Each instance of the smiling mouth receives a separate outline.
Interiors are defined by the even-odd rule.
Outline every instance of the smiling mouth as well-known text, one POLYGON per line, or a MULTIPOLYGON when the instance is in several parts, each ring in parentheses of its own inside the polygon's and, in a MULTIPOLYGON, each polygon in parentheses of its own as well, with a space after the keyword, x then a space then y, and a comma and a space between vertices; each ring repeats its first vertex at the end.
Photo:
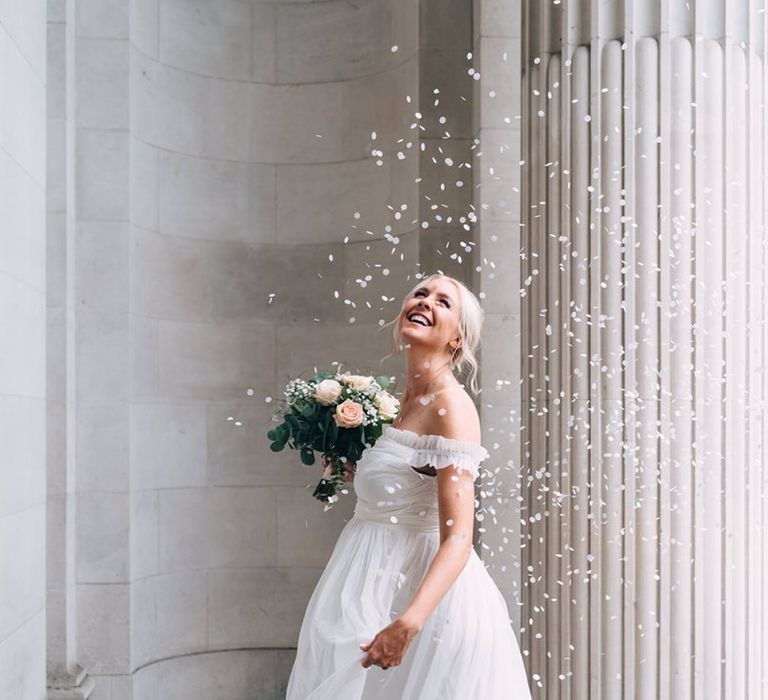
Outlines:
POLYGON ((409 323, 423 327, 430 327, 433 325, 428 321, 424 315, 419 312, 415 312, 409 315, 406 319, 409 323), (412 321, 410 317, 414 317, 412 321))

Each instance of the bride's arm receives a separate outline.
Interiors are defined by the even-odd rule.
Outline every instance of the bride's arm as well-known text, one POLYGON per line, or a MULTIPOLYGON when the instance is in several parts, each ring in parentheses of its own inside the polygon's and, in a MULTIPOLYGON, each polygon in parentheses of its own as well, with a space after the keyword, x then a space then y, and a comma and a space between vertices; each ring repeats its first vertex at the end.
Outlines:
MULTIPOLYGON (((471 553, 475 503, 474 475, 450 465, 436 470, 440 535, 440 545, 423 580, 408 607, 400 617, 420 629, 455 581, 465 566, 471 553)), ((441 431, 447 437, 472 441, 465 428, 457 431, 448 429, 441 431)))

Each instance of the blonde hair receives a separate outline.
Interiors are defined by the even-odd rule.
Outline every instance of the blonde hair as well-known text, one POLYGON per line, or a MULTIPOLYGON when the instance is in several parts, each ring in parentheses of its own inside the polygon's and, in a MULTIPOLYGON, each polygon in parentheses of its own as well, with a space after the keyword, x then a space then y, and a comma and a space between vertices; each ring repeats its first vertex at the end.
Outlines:
POLYGON ((394 345, 394 350, 386 355, 382 360, 402 350, 401 337, 402 311, 407 300, 413 297, 417 289, 423 286, 432 279, 441 278, 453 282, 459 291, 461 301, 458 328, 462 344, 451 354, 451 370, 461 372, 467 365, 469 369, 469 381, 472 392, 477 395, 478 391, 476 379, 479 369, 476 353, 479 346, 485 313, 476 295, 462 282, 450 276, 440 273, 434 273, 420 279, 405 296, 397 317, 384 326, 395 324, 393 331, 394 345))

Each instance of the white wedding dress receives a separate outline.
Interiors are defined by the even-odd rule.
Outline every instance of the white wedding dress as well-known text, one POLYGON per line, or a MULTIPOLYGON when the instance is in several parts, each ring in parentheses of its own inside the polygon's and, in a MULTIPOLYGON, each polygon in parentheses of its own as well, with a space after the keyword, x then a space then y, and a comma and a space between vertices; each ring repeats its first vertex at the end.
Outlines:
POLYGON ((357 499, 354 514, 340 533, 336 545, 308 603, 298 640, 297 654, 288 683, 286 700, 527 700, 531 697, 521 653, 510 621, 506 602, 473 548, 462 572, 407 648, 401 664, 384 669, 374 664, 365 669, 361 664, 368 652, 359 649, 407 608, 440 545, 436 478, 411 468, 456 466, 478 475, 479 463, 488 457, 488 451, 476 443, 445 438, 438 435, 422 435, 386 424, 375 445, 366 449, 358 461, 353 486, 357 499))

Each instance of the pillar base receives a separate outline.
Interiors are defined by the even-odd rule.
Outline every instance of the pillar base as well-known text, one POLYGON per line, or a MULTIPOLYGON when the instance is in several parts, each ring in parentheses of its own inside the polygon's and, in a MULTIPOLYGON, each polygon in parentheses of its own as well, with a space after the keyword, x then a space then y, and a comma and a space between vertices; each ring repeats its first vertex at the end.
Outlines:
POLYGON ((94 689, 95 685, 92 678, 90 678, 85 670, 77 663, 71 674, 51 680, 48 686, 48 700, 87 700, 94 689))

